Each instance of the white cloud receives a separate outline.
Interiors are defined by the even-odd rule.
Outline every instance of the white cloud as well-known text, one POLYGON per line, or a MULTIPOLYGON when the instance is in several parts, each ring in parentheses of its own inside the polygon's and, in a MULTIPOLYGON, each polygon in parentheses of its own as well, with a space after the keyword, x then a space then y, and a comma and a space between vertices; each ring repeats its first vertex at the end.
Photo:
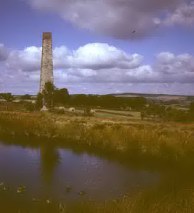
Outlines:
POLYGON ((64 68, 71 67, 70 61, 69 57, 71 56, 71 52, 66 48, 68 47, 62 46, 54 48, 53 53, 53 55, 54 61, 53 61, 55 69, 56 68, 62 68, 60 67, 64 68))
POLYGON ((174 54, 168 52, 165 52, 158 54, 155 64, 154 63, 153 68, 159 75, 161 83, 162 82, 181 82, 185 83, 194 82, 194 56, 187 54, 174 55, 174 54))
POLYGON ((73 52, 72 59, 72 65, 76 67, 80 67, 88 69, 88 68, 96 70, 99 70, 109 68, 115 68, 128 69, 136 67, 140 64, 142 60, 142 56, 135 54, 131 55, 127 54, 123 51, 107 44, 103 43, 91 43, 93 44, 88 44, 79 48, 75 51, 73 52))
MULTIPOLYGON (((112 85, 123 85, 122 88, 124 88, 131 84, 154 84, 159 83, 164 85, 172 83, 183 84, 194 83, 194 56, 187 53, 178 55, 176 55, 170 52, 162 52, 157 55, 153 64, 143 64, 143 56, 136 53, 132 54, 127 53, 122 50, 110 45, 103 43, 91 43, 78 48, 77 50, 70 50, 64 46, 54 48, 53 52, 54 58, 54 67, 55 81, 56 85, 68 85, 73 84, 77 85, 82 84, 100 85, 103 89, 105 84, 110 90, 112 85)), ((12 85, 12 89, 18 90, 22 88, 29 88, 33 86, 35 91, 38 91, 40 75, 41 47, 28 47, 22 50, 10 50, 6 58, 0 63, 1 79, 1 84, 6 85, 12 85)))
POLYGON ((127 81, 136 82, 141 82, 143 83, 148 82, 148 83, 152 82, 157 81, 158 76, 156 72, 155 72, 151 66, 152 65, 144 65, 140 66, 135 69, 131 70, 127 73, 128 77, 129 80, 127 81))
POLYGON ((132 39, 141 38, 148 35, 164 21, 159 18, 164 17, 165 20, 167 15, 167 22, 182 24, 189 22, 193 22, 193 8, 192 4, 185 4, 186 0, 30 0, 31 5, 35 8, 42 10, 46 10, 57 13, 64 19, 69 21, 75 25, 81 28, 87 29, 94 32, 101 33, 121 39, 132 39))
POLYGON ((6 62, 8 69, 20 71, 35 71, 40 69, 41 50, 41 48, 40 47, 30 46, 32 47, 28 47, 23 50, 14 50, 10 51, 9 55, 6 62))
POLYGON ((173 53, 167 52, 163 52, 157 55, 157 61, 162 64, 171 63, 175 60, 175 55, 173 53))

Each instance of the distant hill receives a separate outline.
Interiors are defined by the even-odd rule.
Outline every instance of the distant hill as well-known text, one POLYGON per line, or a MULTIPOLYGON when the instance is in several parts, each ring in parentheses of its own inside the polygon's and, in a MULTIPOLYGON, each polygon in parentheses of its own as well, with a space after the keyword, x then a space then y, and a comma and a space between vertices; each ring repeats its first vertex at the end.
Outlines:
POLYGON ((114 93, 109 95, 112 95, 116 97, 143 97, 147 99, 158 101, 162 101, 166 102, 171 101, 179 101, 181 102, 194 101, 194 96, 177 95, 160 94, 148 94, 144 93, 146 94, 140 93, 114 93))

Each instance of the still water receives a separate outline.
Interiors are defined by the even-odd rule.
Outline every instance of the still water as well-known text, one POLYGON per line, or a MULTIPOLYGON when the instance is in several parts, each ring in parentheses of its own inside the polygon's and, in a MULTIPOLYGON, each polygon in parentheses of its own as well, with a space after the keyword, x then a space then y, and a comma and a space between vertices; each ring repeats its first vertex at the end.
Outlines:
POLYGON ((133 193, 144 188, 154 184, 158 181, 158 176, 147 171, 132 169, 126 167, 118 163, 84 153, 76 153, 68 149, 52 147, 46 145, 34 148, 28 147, 24 147, 17 145, 8 145, 1 142, 0 145, 0 202, 4 199, 10 204, 18 199, 21 201, 41 201, 45 200, 54 201, 61 201, 70 202, 84 199, 97 201, 115 199, 127 194, 133 193))

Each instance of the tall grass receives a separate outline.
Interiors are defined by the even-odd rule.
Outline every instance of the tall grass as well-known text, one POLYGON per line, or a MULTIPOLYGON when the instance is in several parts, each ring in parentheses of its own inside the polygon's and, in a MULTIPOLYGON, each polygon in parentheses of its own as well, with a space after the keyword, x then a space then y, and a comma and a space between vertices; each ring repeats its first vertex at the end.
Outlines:
POLYGON ((149 161, 154 164, 158 161, 162 161, 169 164, 174 163, 182 164, 183 160, 190 164, 194 163, 194 136, 193 129, 194 125, 190 124, 185 124, 185 125, 173 123, 137 123, 135 124, 131 123, 107 122, 101 119, 78 117, 65 116, 48 113, 33 113, 11 112, 2 112, 0 115, 0 136, 12 136, 16 138, 21 136, 51 139, 57 144, 66 144, 74 146, 84 147, 84 149, 91 149, 116 156, 116 158, 128 160, 132 158, 138 160, 149 161))

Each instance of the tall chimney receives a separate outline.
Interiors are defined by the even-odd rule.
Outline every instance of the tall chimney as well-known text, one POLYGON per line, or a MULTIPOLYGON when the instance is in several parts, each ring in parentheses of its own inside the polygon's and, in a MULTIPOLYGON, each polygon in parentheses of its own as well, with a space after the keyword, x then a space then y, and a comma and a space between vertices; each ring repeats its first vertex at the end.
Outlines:
POLYGON ((40 84, 40 91, 38 92, 42 93, 44 89, 45 85, 45 83, 49 82, 53 83, 53 65, 52 48, 52 33, 48 32, 44 32, 43 34, 42 41, 42 52, 41 67, 40 84))

